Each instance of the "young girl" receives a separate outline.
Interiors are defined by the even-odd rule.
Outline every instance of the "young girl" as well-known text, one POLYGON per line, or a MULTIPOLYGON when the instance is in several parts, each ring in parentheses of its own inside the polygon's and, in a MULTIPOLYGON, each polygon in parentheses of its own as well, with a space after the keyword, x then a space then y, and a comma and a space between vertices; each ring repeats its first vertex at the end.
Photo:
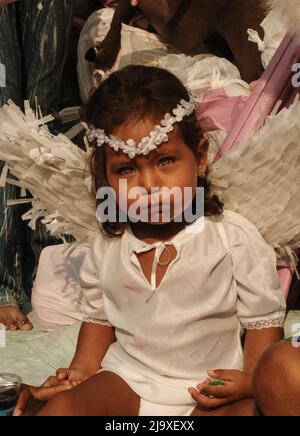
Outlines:
MULTIPOLYGON (((257 360, 267 347, 281 338, 285 312, 285 306, 276 269, 276 254, 251 223, 238 214, 223 210, 219 199, 210 194, 207 179, 207 144, 196 120, 193 99, 178 79, 167 71, 155 68, 131 66, 111 75, 94 93, 85 109, 85 118, 88 125, 88 138, 95 150, 91 161, 96 191, 102 187, 110 187, 115 191, 117 204, 124 213, 123 199, 126 192, 128 222, 122 223, 120 218, 103 223, 102 231, 87 255, 81 270, 81 282, 84 294, 83 308, 85 317, 79 336, 76 354, 69 368, 58 370, 56 378, 50 378, 45 385, 46 389, 65 390, 52 398, 41 411, 41 415, 201 415, 213 414, 243 415, 253 413, 251 375, 257 360), (205 215, 190 223, 183 219, 186 215, 177 213, 176 202, 171 195, 171 218, 164 223, 163 188, 175 188, 182 192, 189 187, 195 203, 197 187, 203 187, 205 215), (145 220, 132 219, 131 207, 134 203, 129 193, 132 188, 142 188, 141 200, 147 211, 145 220), (244 349, 240 341, 244 329, 246 333, 244 349), (120 188, 120 181, 127 184, 127 189, 120 188), (155 220, 150 210, 154 203, 155 220)), ((24 392, 14 414, 20 414, 29 395, 24 392)), ((47 395, 44 388, 29 391, 39 398, 47 395)))

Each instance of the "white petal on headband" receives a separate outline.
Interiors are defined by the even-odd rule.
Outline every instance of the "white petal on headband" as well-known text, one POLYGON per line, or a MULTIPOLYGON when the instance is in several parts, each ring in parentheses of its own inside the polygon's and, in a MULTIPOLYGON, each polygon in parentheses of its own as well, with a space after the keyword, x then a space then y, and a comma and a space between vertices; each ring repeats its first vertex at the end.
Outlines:
POLYGON ((168 135, 174 128, 174 124, 181 122, 184 117, 192 114, 197 105, 196 96, 190 94, 190 101, 181 100, 177 106, 173 111, 173 116, 168 113, 165 115, 160 124, 155 126, 154 130, 148 136, 143 138, 139 144, 136 144, 134 140, 130 139, 125 142, 119 138, 112 135, 107 136, 104 130, 95 128, 84 123, 83 124, 86 130, 86 137, 89 142, 94 142, 95 140, 100 148, 103 144, 107 144, 117 152, 120 150, 132 159, 137 155, 147 155, 163 143, 168 141, 168 135))

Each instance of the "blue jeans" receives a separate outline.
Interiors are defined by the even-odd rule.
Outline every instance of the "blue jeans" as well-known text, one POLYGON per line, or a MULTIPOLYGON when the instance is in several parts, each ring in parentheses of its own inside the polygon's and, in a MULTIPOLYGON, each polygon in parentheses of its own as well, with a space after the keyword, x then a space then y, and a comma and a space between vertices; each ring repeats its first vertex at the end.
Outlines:
MULTIPOLYGON (((6 87, 0 87, 0 108, 9 98, 21 107, 23 101, 29 99, 34 108, 36 99, 45 115, 59 108, 60 88, 68 41, 73 13, 74 0, 20 0, 8 5, 0 5, 0 64, 4 64, 6 79, 6 87)), ((19 189, 11 185, 7 185, 0 189, 0 306, 11 305, 22 305, 24 293, 30 294, 35 267, 41 250, 46 246, 58 242, 48 235, 44 227, 40 223, 36 231, 31 231, 20 217, 27 210, 22 206, 15 206, 7 207, 6 200, 20 197, 19 189)), ((0 162, 0 171, 4 165, 0 162)))

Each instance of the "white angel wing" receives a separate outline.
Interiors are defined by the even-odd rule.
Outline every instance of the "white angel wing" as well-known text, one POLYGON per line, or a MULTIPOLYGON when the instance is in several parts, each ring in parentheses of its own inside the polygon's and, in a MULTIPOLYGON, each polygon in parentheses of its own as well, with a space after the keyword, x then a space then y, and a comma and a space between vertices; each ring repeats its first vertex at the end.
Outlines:
POLYGON ((300 247, 300 110, 300 102, 296 101, 289 109, 282 110, 279 114, 270 116, 262 129, 247 140, 240 144, 231 152, 212 165, 209 177, 214 192, 221 197, 226 209, 238 212, 245 217, 257 227, 266 241, 276 249, 279 259, 287 255, 292 259, 292 251, 300 247))
MULTIPOLYGON (((289 109, 285 109, 275 116, 269 117, 262 129, 227 155, 211 166, 209 176, 214 192, 221 197, 226 209, 235 211, 244 216, 256 226, 268 243, 276 249, 280 258, 286 255, 292 258, 291 251, 300 246, 300 123, 300 102, 296 101, 289 109)), ((78 242, 86 243, 99 233, 99 227, 97 222, 95 201, 91 193, 91 175, 87 164, 90 153, 81 150, 64 135, 52 136, 44 124, 52 118, 48 117, 38 120, 26 104, 25 114, 11 102, 0 109, 0 159, 6 161, 9 168, 19 181, 9 179, 8 181, 30 191, 34 198, 20 201, 32 202, 32 209, 22 218, 30 220, 30 226, 34 228, 36 220, 41 217, 52 235, 61 236, 65 234, 72 234, 78 242)), ((7 167, 0 178, 3 184, 7 175, 7 167)))
POLYGON ((2 187, 6 181, 26 189, 32 194, 33 199, 20 199, 10 204, 32 202, 32 209, 22 217, 30 221, 29 226, 34 229, 36 220, 41 217, 52 235, 62 237, 67 234, 71 234, 79 243, 85 243, 94 238, 100 232, 96 216, 96 207, 91 188, 91 176, 88 163, 90 152, 81 150, 64 135, 54 136, 50 133, 45 123, 51 121, 53 117, 49 116, 39 120, 29 107, 28 102, 25 102, 25 114, 11 101, 0 109, 0 159, 6 162, 1 178, 2 187), (10 178, 6 180, 8 168, 18 181, 10 178))
POLYGON ((296 38, 299 43, 300 41, 300 0, 266 0, 266 5, 269 9, 275 11, 276 14, 280 16, 282 23, 291 34, 296 33, 296 38))

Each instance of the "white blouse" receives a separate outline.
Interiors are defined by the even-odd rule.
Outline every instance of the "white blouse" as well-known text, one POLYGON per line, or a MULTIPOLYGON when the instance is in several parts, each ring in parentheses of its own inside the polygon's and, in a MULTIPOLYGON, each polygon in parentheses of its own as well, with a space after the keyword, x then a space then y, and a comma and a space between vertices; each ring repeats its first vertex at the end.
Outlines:
MULTIPOLYGON (((193 401, 187 390, 207 378, 207 371, 219 368, 243 370, 243 352, 240 339, 243 329, 258 329, 283 326, 285 314, 285 304, 276 268, 276 258, 274 250, 265 242, 256 228, 248 221, 237 213, 225 211, 222 217, 205 217, 203 231, 193 232, 199 222, 188 226, 189 231, 183 230, 167 243, 148 244, 134 237, 129 225, 122 237, 107 238, 102 235, 95 241, 93 249, 88 253, 81 270, 81 280, 84 296, 83 308, 86 321, 114 326, 118 342, 111 345, 102 362, 102 367, 121 376, 140 397, 153 403, 170 405, 189 404, 193 401), (169 265, 165 275, 156 289, 154 279, 150 285, 143 272, 136 254, 155 248, 158 254, 167 244, 173 245, 177 253, 176 257, 169 265)), ((155 272, 154 264, 152 277, 155 272)))

